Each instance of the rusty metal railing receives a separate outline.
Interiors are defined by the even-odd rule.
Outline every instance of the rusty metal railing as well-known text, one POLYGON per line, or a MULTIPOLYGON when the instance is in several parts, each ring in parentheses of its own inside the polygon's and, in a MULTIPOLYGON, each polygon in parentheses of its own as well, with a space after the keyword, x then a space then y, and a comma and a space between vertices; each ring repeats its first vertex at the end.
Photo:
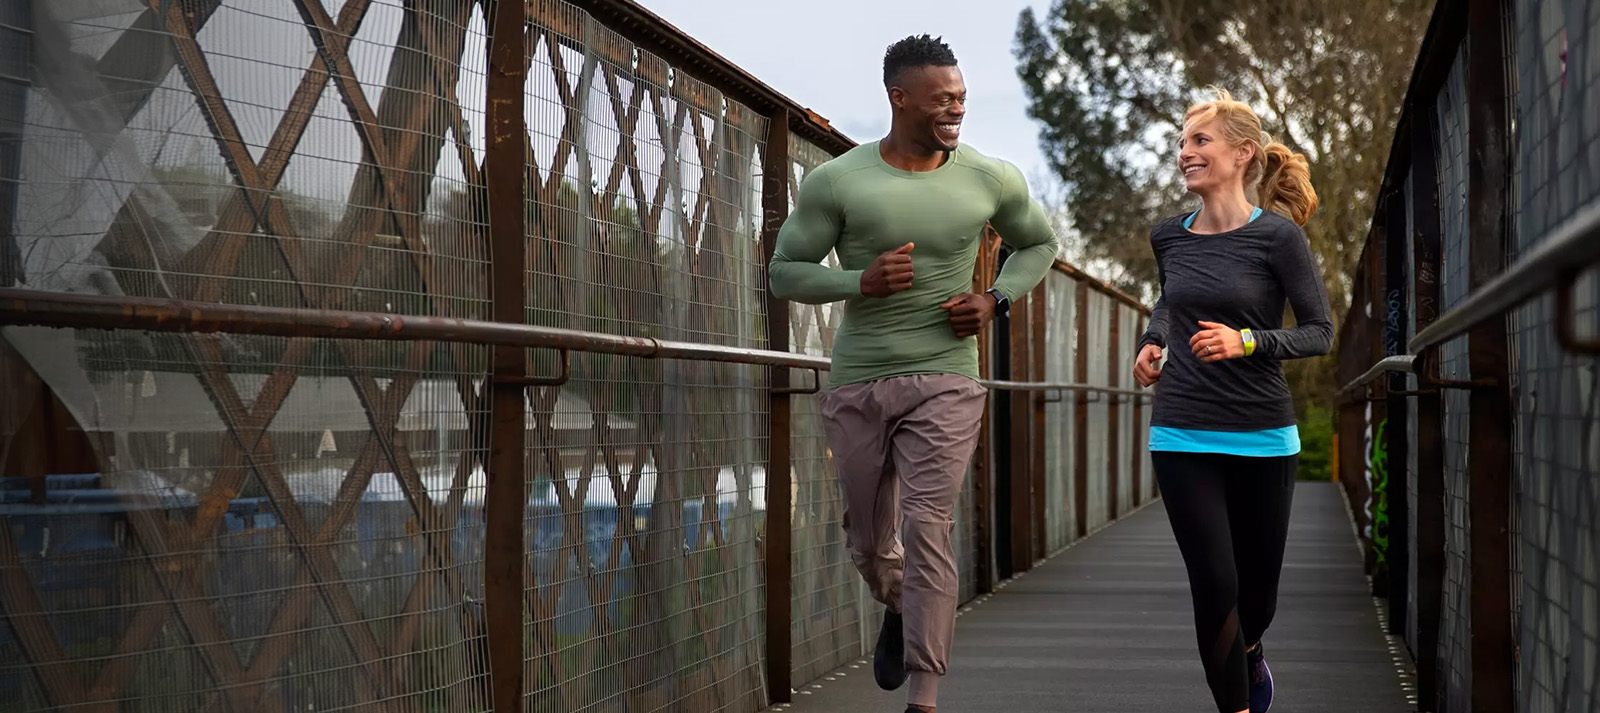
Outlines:
MULTIPOLYGON (((416 710, 588 709, 625 701, 628 708, 757 711, 867 651, 874 608, 837 540, 842 514, 813 393, 827 387, 828 356, 842 308, 776 301, 764 288, 763 267, 805 171, 855 145, 825 121, 628 0, 344 2, 295 1, 275 10, 201 0, 143 5, 133 18, 34 6, 36 87, 25 88, 20 136, 33 159, 0 170, 24 201, 0 238, 0 387, 0 592, 0 690, 27 713, 71 707, 416 710), (87 533, 93 552, 60 550, 66 528, 87 533), (104 503, 104 512, 73 509, 85 497, 104 503)), ((1149 313, 1137 300, 1061 261, 1043 283, 979 336, 981 370, 993 394, 955 520, 961 596, 969 600, 1157 495, 1142 441, 1150 394, 1128 387, 1127 360, 1149 313)), ((1000 246, 991 233, 972 278, 975 292, 993 283, 1000 246)))
POLYGON ((1554 320, 1558 340, 1565 349, 1577 353, 1592 353, 1600 349, 1594 341, 1576 337, 1573 290, 1575 282, 1584 271, 1600 262, 1600 203, 1587 207, 1561 225, 1539 244, 1461 302, 1440 315, 1428 326, 1416 332, 1406 344, 1407 354, 1386 357, 1374 363, 1370 369, 1341 388, 1340 393, 1351 393, 1375 381, 1385 373, 1410 372, 1421 367, 1425 353, 1489 320, 1500 318, 1544 294, 1554 291, 1557 297, 1554 320))
POLYGON ((1475 1, 1439 7, 1423 44, 1355 279, 1354 299, 1340 339, 1340 475, 1361 523, 1375 594, 1385 598, 1390 634, 1408 649, 1416 664, 1415 700, 1418 709, 1442 712, 1580 710, 1600 702, 1585 652, 1597 645, 1595 611, 1573 605, 1597 596, 1591 558, 1576 543, 1593 541, 1597 528, 1593 503, 1600 474, 1592 457, 1600 399, 1593 377, 1600 346, 1600 193, 1588 179, 1597 169, 1594 147, 1600 139, 1574 101, 1595 92, 1594 78, 1547 59, 1553 41, 1572 56, 1587 56, 1600 47, 1595 0, 1575 3, 1475 1))

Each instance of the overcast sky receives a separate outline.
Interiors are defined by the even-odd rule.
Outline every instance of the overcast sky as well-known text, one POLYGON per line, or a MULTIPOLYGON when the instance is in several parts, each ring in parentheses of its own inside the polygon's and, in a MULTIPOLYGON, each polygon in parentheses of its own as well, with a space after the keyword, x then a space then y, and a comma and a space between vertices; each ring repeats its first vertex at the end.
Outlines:
POLYGON ((795 6, 770 0, 638 0, 643 5, 789 98, 827 118, 833 125, 858 142, 881 138, 888 128, 888 106, 881 81, 882 55, 889 44, 908 35, 927 33, 944 38, 958 58, 970 94, 962 137, 964 143, 1017 164, 1031 182, 1047 168, 1038 146, 1038 126, 1026 114, 1026 99, 1011 51, 1018 15, 1024 7, 1033 6, 1041 16, 1048 8, 1047 0, 991 0, 979 3, 949 0, 812 0, 795 6))

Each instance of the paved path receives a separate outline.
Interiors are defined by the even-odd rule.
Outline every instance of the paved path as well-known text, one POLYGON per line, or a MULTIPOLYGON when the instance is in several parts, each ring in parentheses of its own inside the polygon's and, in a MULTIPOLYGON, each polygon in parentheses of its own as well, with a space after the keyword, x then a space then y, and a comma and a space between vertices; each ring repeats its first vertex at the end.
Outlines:
MULTIPOLYGON (((1162 506, 1160 501, 1103 530, 970 606, 958 619, 951 673, 941 683, 941 712, 1210 713, 1214 711, 1196 653, 1187 579, 1162 506)), ((1398 640, 1385 635, 1366 580, 1342 495, 1333 483, 1298 484, 1277 618, 1265 641, 1279 690, 1272 713, 1401 713, 1411 710, 1392 648, 1398 640)), ((793 703, 772 709, 789 713, 902 713, 905 691, 881 692, 873 683, 868 658, 804 687, 793 703)))

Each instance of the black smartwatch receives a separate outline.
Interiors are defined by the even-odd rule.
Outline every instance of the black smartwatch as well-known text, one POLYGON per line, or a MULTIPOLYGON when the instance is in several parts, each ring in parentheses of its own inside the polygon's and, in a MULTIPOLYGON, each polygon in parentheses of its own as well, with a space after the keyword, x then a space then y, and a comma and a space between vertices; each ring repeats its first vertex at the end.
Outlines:
POLYGON ((985 293, 994 297, 996 301, 996 306, 995 310, 997 315, 1008 315, 1009 307, 1009 301, 1004 294, 997 289, 991 288, 985 293))

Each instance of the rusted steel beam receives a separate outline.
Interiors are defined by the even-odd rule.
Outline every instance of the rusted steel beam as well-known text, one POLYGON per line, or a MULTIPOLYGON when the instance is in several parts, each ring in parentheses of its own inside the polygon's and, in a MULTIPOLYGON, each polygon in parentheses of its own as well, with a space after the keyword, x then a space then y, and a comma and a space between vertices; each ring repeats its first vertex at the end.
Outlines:
MULTIPOLYGON (((1143 483, 1144 439, 1143 416, 1144 398, 1133 398, 1131 407, 1132 415, 1132 441, 1130 445, 1132 492, 1132 506, 1136 508, 1143 504, 1145 499, 1143 483)), ((1137 339, 1143 334, 1145 323, 1144 315, 1136 315, 1134 322, 1134 333, 1125 337, 1130 343, 1130 351, 1137 352, 1137 339)), ((1125 368, 1120 362, 1112 361, 1113 384, 1121 380, 1123 372, 1117 370, 1125 368)))
MULTIPOLYGON (((1470 378, 1494 380, 1495 386, 1470 391, 1468 492, 1470 515, 1470 696, 1472 713, 1506 712, 1515 708, 1516 624, 1512 602, 1512 538, 1510 517, 1514 476, 1512 447, 1514 402, 1510 392, 1507 316, 1483 320, 1467 332, 1470 378)), ((1467 100, 1470 130, 1467 139, 1468 170, 1469 286, 1474 292, 1487 289, 1506 268, 1508 203, 1512 166, 1505 34, 1506 0, 1472 0, 1468 5, 1467 100)))
MULTIPOLYGON (((275 506, 280 509, 298 550, 302 552, 340 628, 364 663, 362 669, 373 686, 356 687, 365 701, 384 697, 381 687, 386 678, 381 672, 383 662, 369 628, 359 626, 360 614, 346 589, 337 585, 337 569, 305 541, 310 533, 296 522, 299 510, 271 459, 258 459, 239 431, 249 428, 253 415, 240 404, 236 388, 217 367, 202 368, 201 381, 233 436, 227 448, 243 449, 246 462, 267 487, 275 506)), ((185 81, 198 99, 219 146, 239 186, 266 195, 272 190, 262 184, 260 170, 246 150, 237 125, 216 89, 215 79, 194 35, 194 29, 177 13, 166 13, 165 18, 185 81)), ((241 691, 233 684, 239 673, 230 648, 208 647, 207 664, 232 696, 241 691)), ((293 232, 282 203, 267 198, 264 209, 275 234, 293 232)), ((198 642, 211 637, 206 630, 210 623, 205 616, 189 616, 180 608, 180 620, 198 642)), ((296 244, 279 241, 278 245, 291 266, 303 265, 303 257, 296 244)), ((192 350, 216 347, 212 341, 201 339, 188 346, 197 363, 209 365, 220 363, 220 356, 206 360, 192 350)))
MULTIPOLYGON (((1073 479, 1076 528, 1076 540, 1086 537, 1089 531, 1088 524, 1088 441, 1089 391, 1078 391, 1074 406, 1074 432, 1073 479)), ((1077 382, 1082 383, 1088 381, 1089 285, 1087 281, 1078 278, 1076 289, 1076 308, 1074 313, 1076 332, 1074 376, 1077 382)))
MULTIPOLYGON (((1046 394, 1034 393, 1027 399, 1031 406, 1031 430, 1030 447, 1033 514, 1033 550, 1036 559, 1044 559, 1049 553, 1046 457, 1046 394)), ((1040 380, 1046 379, 1047 309, 1048 286, 1042 281, 1030 294, 1030 378, 1040 380)))
MULTIPOLYGON (((1409 485, 1405 467, 1409 460, 1410 438, 1408 426, 1411 405, 1405 391, 1409 388, 1404 374, 1391 373, 1387 383, 1389 424, 1384 431, 1388 452, 1387 502, 1388 522, 1388 618, 1389 634, 1402 635, 1407 631, 1409 594, 1411 590, 1410 571, 1409 485)), ((1385 221, 1381 229, 1384 242, 1386 266, 1385 273, 1384 352, 1387 358, 1403 354, 1407 327, 1405 320, 1411 293, 1411 271, 1407 261, 1407 222, 1405 193, 1392 193, 1381 209, 1385 221)))
MULTIPOLYGON (((168 544, 170 550, 181 551, 197 547, 214 532, 227 509, 228 503, 242 488, 250 471, 244 454, 257 448, 271 453, 270 439, 266 438, 266 428, 288 394, 289 389, 310 349, 311 340, 293 339, 279 358, 285 364, 270 375, 249 410, 237 421, 238 429, 234 441, 243 446, 224 448, 219 469, 187 529, 176 533, 168 544)), ((145 651, 164 628, 172 610, 164 600, 142 603, 110 659, 100 670, 90 691, 89 700, 96 702, 90 711, 113 711, 125 687, 136 671, 140 654, 145 651)), ((307 598, 314 595, 310 571, 302 568, 300 574, 307 598)), ((264 648, 257 651, 257 663, 262 662, 268 651, 264 648)))
MULTIPOLYGON (((993 444, 993 406, 995 400, 990 398, 982 414, 977 445, 974 452, 972 474, 974 481, 974 520, 972 524, 976 551, 976 594, 980 596, 994 592, 994 559, 996 550, 992 525, 994 521, 993 444)), ((998 238, 989 227, 982 234, 983 243, 976 261, 971 290, 978 294, 990 288, 997 273, 995 264, 996 252, 988 247, 998 244, 998 238)), ((983 327, 978 337, 979 376, 984 378, 993 374, 993 349, 996 331, 995 320, 983 327)))
MULTIPOLYGON (((523 518, 526 506, 526 388, 515 382, 525 374, 524 353, 508 344, 498 344, 492 355, 490 418, 485 500, 485 632, 488 648, 491 710, 512 711, 524 709, 525 675, 524 589, 526 565, 523 518)), ((523 324, 526 295, 526 218, 524 172, 528 146, 524 96, 529 50, 522 4, 502 0, 495 4, 489 32, 489 66, 486 79, 486 122, 488 129, 485 169, 490 240, 492 317, 508 328, 523 324)))
MULTIPOLYGON (((1039 555, 1034 548, 1034 498, 1032 434, 1031 420, 1033 413, 1030 394, 1014 393, 1009 400, 1009 427, 1010 467, 1004 475, 1010 482, 1011 527, 1009 534, 1011 541, 1010 574, 1014 576, 1031 570, 1039 555)), ((1011 376, 1026 381, 1032 377, 1030 351, 1033 293, 1018 295, 1009 313, 1009 329, 1011 376)))
POLYGON ((11 524, 4 516, 0 516, 0 611, 13 629, 25 657, 47 700, 56 708, 67 709, 81 702, 83 684, 79 667, 72 661, 52 630, 49 615, 20 557, 20 547, 12 533, 11 524))
MULTIPOLYGON (((780 367, 771 369, 770 428, 768 447, 764 548, 766 573, 766 661, 769 698, 772 703, 786 703, 792 700, 792 610, 791 509, 792 423, 789 369, 780 367)), ((778 231, 788 215, 788 190, 790 167, 789 130, 786 112, 779 110, 770 119, 763 156, 763 264, 769 263, 776 245, 778 231)), ((789 351, 789 301, 774 297, 769 290, 766 304, 768 347, 776 351, 789 351)))
MULTIPOLYGON (((356 179, 357 190, 374 189, 387 209, 425 288, 438 286, 433 265, 433 257, 423 239, 421 223, 423 193, 407 190, 410 182, 431 176, 443 140, 442 131, 424 130, 430 117, 442 124, 438 86, 455 84, 454 65, 443 57, 460 55, 469 6, 456 2, 455 41, 447 42, 453 54, 443 54, 426 21, 414 21, 421 51, 415 55, 397 51, 392 61, 386 108, 406 118, 389 128, 366 99, 347 52, 353 36, 343 34, 319 1, 295 0, 296 6, 344 103, 367 157, 356 179), (408 73, 400 63, 417 55, 425 57, 432 71, 419 72, 425 84, 431 81, 435 86, 422 86, 418 94, 429 97, 429 101, 406 100, 397 83, 408 73), (417 162, 417 152, 427 136, 432 151, 417 162), (375 187, 367 185, 367 175, 374 175, 375 187), (392 141, 385 140, 386 128, 392 141)), ((354 198, 352 209, 361 215, 354 243, 368 245, 383 217, 381 211, 370 210, 370 201, 354 198)), ((335 287, 348 284, 355 276, 340 274, 332 280, 335 287)), ((427 9, 412 8, 412 13, 427 13, 427 9)), ((448 300, 436 300, 443 306, 448 300)))
MULTIPOLYGON (((1120 518, 1120 475, 1121 434, 1120 429, 1121 410, 1118 399, 1112 399, 1107 407, 1108 416, 1107 427, 1108 438, 1106 455, 1107 463, 1107 511, 1110 521, 1120 518)), ((1119 304, 1113 302, 1109 305, 1108 376, 1108 386, 1117 387, 1121 361, 1120 357, 1121 325, 1119 304)))
MULTIPOLYGON (((179 12, 166 13, 166 29, 171 36, 178 59, 178 67, 210 130, 224 161, 241 192, 248 200, 250 214, 271 233, 279 236, 295 234, 291 219, 283 202, 277 199, 272 186, 268 185, 259 165, 254 161, 240 128, 221 92, 208 60, 192 29, 179 12)), ((202 276, 201 298, 211 299, 222 290, 225 281, 220 265, 213 264, 217 269, 202 276)), ((299 244, 293 241, 280 241, 279 246, 290 265, 295 265, 302 257, 299 244)), ((311 286, 296 282, 296 288, 310 297, 311 286)), ((152 8, 160 6, 160 0, 149 0, 152 8)))
POLYGON ((420 340, 508 347, 581 351, 647 358, 680 359, 829 370, 828 358, 773 351, 607 334, 512 323, 365 312, 282 308, 245 305, 221 305, 178 300, 119 297, 0 288, 0 324, 101 329, 132 329, 149 331, 250 334, 273 336, 398 341, 420 340))
POLYGON ((201 383, 229 434, 233 449, 241 451, 246 466, 258 479, 289 537, 290 544, 303 559, 302 567, 309 572, 337 630, 342 634, 361 665, 356 668, 355 690, 364 705, 388 698, 386 667, 392 662, 384 658, 371 628, 366 622, 331 553, 315 544, 315 533, 283 474, 268 435, 263 434, 252 448, 241 435, 261 422, 256 410, 247 407, 225 371, 226 359, 215 339, 198 339, 199 350, 193 354, 194 362, 202 367, 201 383))

